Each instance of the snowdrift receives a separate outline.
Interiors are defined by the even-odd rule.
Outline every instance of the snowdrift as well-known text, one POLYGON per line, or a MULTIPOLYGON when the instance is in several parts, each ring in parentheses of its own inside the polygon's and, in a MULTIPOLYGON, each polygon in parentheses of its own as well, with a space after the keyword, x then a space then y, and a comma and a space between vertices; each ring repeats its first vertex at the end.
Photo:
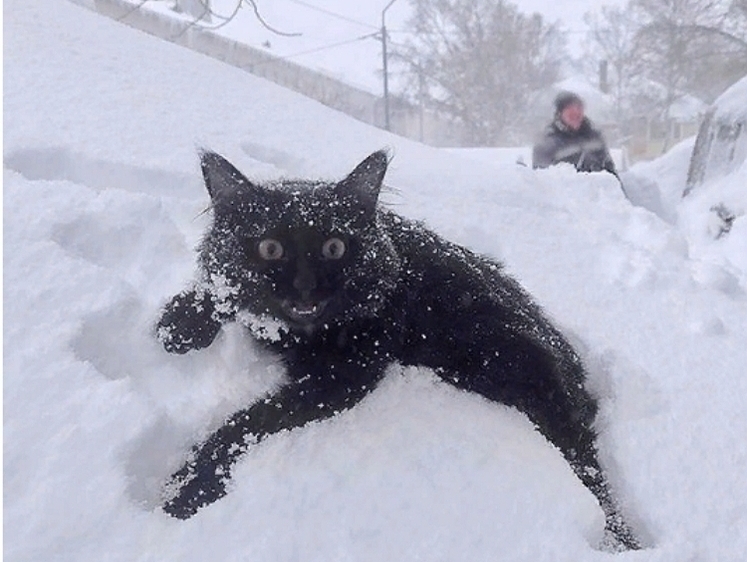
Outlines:
POLYGON ((109 21, 70 3, 11 0, 5 3, 4 266, 4 556, 11 561, 400 560, 604 561, 615 555, 592 549, 603 525, 601 511, 559 456, 518 413, 444 387, 423 369, 392 369, 382 388, 356 409, 332 420, 270 438, 237 465, 231 494, 187 521, 175 521, 157 509, 161 484, 192 444, 235 409, 264 394, 280 377, 279 368, 249 345, 240 327, 230 326, 210 349, 180 357, 168 355, 156 344, 151 330, 161 304, 188 281, 194 269, 193 249, 207 220, 196 151, 200 145, 221 152, 251 177, 341 177, 363 156, 385 145, 394 151, 385 200, 404 215, 421 219, 452 240, 500 258, 579 345, 589 363, 594 391, 600 396, 603 456, 626 506, 652 547, 619 557, 632 560, 741 560, 747 549, 747 412, 743 406, 747 388, 747 299, 731 271, 691 256, 685 236, 647 210, 629 206, 612 178, 603 174, 580 175, 566 168, 539 171, 464 158, 388 135, 228 66, 109 21))
POLYGON ((650 210, 674 225, 687 238, 690 255, 699 262, 705 263, 706 274, 721 277, 720 286, 739 286, 741 291, 747 289, 747 221, 745 217, 747 210, 747 76, 726 90, 714 103, 706 116, 697 136, 680 143, 663 156, 653 161, 636 164, 623 178, 629 188, 634 203, 650 210))

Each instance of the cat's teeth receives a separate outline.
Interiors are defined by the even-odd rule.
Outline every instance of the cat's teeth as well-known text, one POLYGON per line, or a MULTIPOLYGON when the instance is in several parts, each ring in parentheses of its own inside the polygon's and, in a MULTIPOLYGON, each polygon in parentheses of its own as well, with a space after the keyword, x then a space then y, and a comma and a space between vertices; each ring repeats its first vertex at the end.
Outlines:
POLYGON ((307 304, 302 302, 300 303, 286 303, 284 307, 288 315, 298 320, 305 321, 315 318, 320 315, 324 307, 325 303, 323 302, 312 304, 307 304))
POLYGON ((294 313, 301 315, 312 315, 317 313, 319 307, 317 305, 313 305, 310 307, 304 307, 292 306, 294 313))

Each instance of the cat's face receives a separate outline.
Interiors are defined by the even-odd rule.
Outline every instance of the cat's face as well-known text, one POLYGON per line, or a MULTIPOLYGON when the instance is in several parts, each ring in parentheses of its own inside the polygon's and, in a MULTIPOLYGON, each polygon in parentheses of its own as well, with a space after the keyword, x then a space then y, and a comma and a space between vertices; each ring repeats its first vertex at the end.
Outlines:
POLYGON ((223 158, 214 153, 202 154, 203 175, 213 203, 214 223, 203 244, 201 259, 203 266, 220 293, 222 286, 237 309, 278 319, 297 331, 310 332, 321 325, 363 316, 380 306, 396 277, 399 263, 386 235, 378 226, 376 205, 387 164, 387 154, 378 152, 371 155, 341 182, 281 181, 266 185, 252 183, 223 158))

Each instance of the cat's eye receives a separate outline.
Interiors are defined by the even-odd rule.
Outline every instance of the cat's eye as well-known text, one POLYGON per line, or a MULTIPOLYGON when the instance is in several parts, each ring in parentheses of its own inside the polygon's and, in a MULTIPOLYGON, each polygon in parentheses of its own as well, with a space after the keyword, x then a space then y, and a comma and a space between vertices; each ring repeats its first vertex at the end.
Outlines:
POLYGON ((341 258, 345 254, 346 248, 345 243, 341 239, 333 237, 325 241, 322 247, 322 255, 325 259, 336 260, 341 258))
POLYGON ((259 254, 262 259, 269 261, 279 260, 283 258, 284 252, 282 244, 274 239, 268 238, 259 242, 257 249, 259 254))

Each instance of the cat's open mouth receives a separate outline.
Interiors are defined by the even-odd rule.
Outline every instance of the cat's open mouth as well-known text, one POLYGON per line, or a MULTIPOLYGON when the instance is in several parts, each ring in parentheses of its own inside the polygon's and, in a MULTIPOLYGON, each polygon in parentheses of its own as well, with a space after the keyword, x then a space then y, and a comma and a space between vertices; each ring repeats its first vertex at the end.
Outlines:
POLYGON ((292 320, 299 323, 306 324, 314 321, 320 316, 326 306, 327 301, 311 302, 289 301, 282 302, 282 307, 286 315, 292 320))

